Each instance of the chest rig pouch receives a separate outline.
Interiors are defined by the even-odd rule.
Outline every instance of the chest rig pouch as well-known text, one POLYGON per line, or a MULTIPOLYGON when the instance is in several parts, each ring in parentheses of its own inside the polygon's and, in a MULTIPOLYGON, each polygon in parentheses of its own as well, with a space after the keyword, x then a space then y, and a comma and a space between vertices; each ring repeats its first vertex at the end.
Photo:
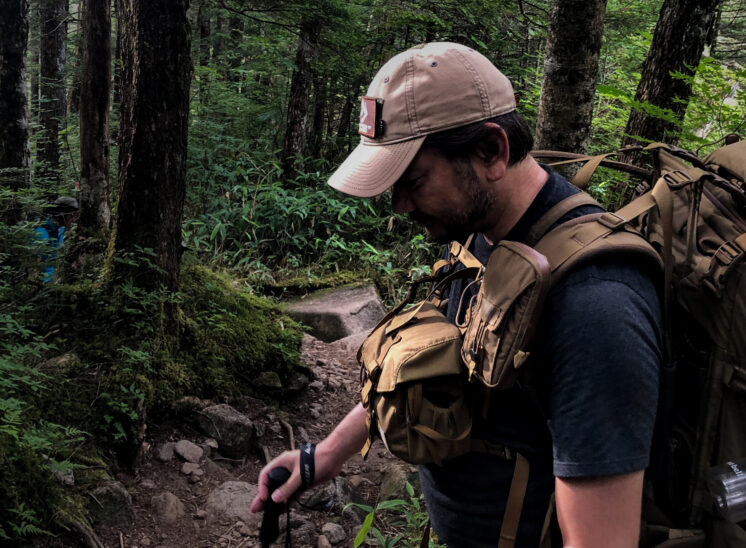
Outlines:
MULTIPOLYGON (((439 308, 441 291, 457 278, 480 278, 483 270, 481 266, 452 273, 440 282, 426 299, 406 308, 411 299, 407 298, 384 317, 363 343, 358 353, 358 360, 361 366, 362 402, 367 411, 368 440, 363 450, 365 457, 374 438, 379 436, 390 452, 410 463, 436 463, 469 452, 472 421, 471 401, 466 371, 460 357, 463 330, 449 321, 439 308)), ((416 285, 412 285, 410 296, 416 292, 416 285)))

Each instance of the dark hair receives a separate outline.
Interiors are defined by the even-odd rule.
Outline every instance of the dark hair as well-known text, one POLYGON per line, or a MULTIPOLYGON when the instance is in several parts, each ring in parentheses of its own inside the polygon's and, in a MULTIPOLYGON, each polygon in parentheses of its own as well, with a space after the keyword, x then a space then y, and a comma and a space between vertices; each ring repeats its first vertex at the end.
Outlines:
MULTIPOLYGON (((508 165, 512 165, 524 159, 529 153, 533 147, 533 138, 526 122, 515 110, 506 114, 428 135, 422 146, 434 148, 449 159, 464 158, 476 152, 480 145, 484 146, 483 141, 488 132, 485 123, 490 122, 498 124, 505 132, 508 139, 510 150, 508 165)), ((497 151, 486 150, 487 153, 496 153, 497 151)))

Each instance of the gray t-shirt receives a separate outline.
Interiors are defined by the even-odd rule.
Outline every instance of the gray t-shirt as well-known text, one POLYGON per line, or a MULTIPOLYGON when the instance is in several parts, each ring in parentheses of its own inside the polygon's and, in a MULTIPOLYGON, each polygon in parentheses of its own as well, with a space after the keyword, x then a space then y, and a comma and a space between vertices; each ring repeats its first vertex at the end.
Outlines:
MULTIPOLYGON (((648 464, 658 396, 659 369, 662 361, 662 334, 657 275, 626 257, 615 257, 580 266, 550 291, 533 341, 531 390, 521 386, 493 394, 487 419, 476 418, 473 431, 475 437, 491 440, 516 449, 528 459, 531 468, 516 546, 536 546, 554 486, 554 477, 585 477, 615 475, 643 470, 648 464)), ((483 454, 472 453, 440 465, 420 466, 420 476, 434 530, 449 547, 495 547, 498 539, 514 463, 483 454)), ((532 225, 553 205, 578 190, 552 171, 548 182, 506 239, 522 241, 532 225)), ((478 235, 472 252, 485 264, 492 248, 478 235)), ((600 210, 591 205, 576 209, 560 221, 600 210)), ((452 285, 449 303, 456 304, 465 282, 452 285)), ((449 319, 455 320, 456 306, 449 307, 449 319)))

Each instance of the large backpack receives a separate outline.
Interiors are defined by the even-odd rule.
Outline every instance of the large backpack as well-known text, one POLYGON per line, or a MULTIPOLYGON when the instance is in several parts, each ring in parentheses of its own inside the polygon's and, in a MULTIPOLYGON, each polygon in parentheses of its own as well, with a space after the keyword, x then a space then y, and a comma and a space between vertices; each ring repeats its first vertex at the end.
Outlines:
POLYGON ((746 458, 746 140, 718 148, 704 159, 671 145, 655 144, 643 148, 653 157, 651 171, 608 160, 606 155, 592 157, 537 150, 533 156, 567 162, 584 161, 573 182, 584 188, 599 164, 644 177, 636 192, 638 196, 607 219, 612 225, 636 227, 659 252, 665 265, 665 293, 664 318, 669 359, 661 377, 661 401, 644 499, 641 547, 746 547, 745 524, 730 523, 717 514, 707 487, 708 473, 713 466, 746 458))

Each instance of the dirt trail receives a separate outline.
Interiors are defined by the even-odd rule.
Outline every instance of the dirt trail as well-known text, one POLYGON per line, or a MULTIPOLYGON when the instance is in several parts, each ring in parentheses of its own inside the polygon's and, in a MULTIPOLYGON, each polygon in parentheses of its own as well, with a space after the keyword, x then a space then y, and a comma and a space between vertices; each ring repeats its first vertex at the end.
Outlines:
MULTIPOLYGON (((205 512, 208 495, 226 481, 240 481, 254 484, 264 461, 258 451, 240 460, 228 459, 212 451, 208 462, 204 458, 199 462, 204 475, 197 477, 183 474, 184 461, 175 456, 165 463, 158 460, 158 448, 168 441, 190 440, 196 444, 204 444, 208 439, 188 422, 176 424, 162 424, 149 432, 150 451, 142 461, 135 476, 121 475, 117 479, 123 483, 132 496, 136 521, 129 527, 97 527, 96 531, 107 548, 165 547, 214 547, 231 548, 260 546, 257 539, 259 514, 243 520, 214 516, 205 512), (184 505, 183 516, 178 510, 170 521, 155 510, 153 498, 166 492, 174 494, 184 505)), ((306 335, 302 349, 302 360, 311 368, 315 377, 304 394, 295 400, 271 407, 256 399, 246 398, 228 403, 252 420, 261 444, 274 456, 289 448, 289 424, 296 443, 307 440, 317 442, 327 435, 358 401, 359 370, 355 357, 355 349, 339 343, 328 344, 306 335)), ((293 547, 351 546, 361 523, 360 516, 351 511, 342 512, 342 501, 338 500, 328 511, 310 511, 293 504, 291 518, 293 547), (328 523, 341 525, 345 539, 340 540, 340 529, 328 523)), ((383 476, 393 468, 403 466, 377 444, 365 462, 357 455, 346 464, 337 483, 337 499, 352 497, 362 502, 375 503, 383 476)), ((300 498, 313 502, 324 501, 336 488, 327 484, 300 498)), ((284 546, 284 534, 281 535, 275 546, 284 546)), ((405 473, 413 471, 405 466, 405 473)))

